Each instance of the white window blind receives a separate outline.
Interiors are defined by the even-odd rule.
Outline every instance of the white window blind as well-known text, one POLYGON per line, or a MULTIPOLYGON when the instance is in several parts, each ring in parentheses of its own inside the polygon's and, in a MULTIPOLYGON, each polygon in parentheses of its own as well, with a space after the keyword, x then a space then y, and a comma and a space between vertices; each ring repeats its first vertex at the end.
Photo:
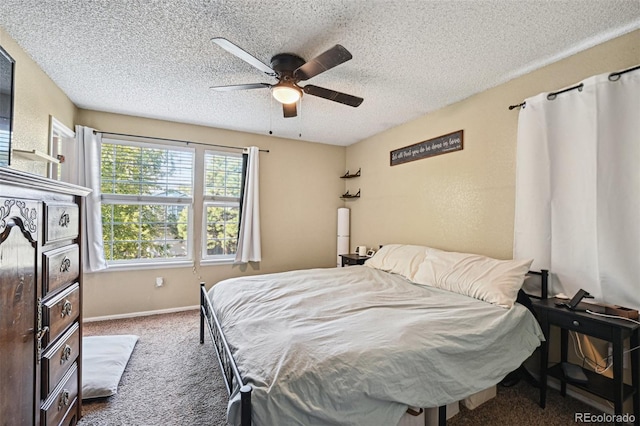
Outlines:
POLYGON ((4 117, 0 116, 0 165, 6 165, 9 163, 10 155, 10 138, 11 134, 9 130, 10 128, 9 124, 9 119, 4 117))
POLYGON ((204 210, 203 214, 205 231, 203 240, 202 259, 229 259, 234 257, 237 249, 238 241, 238 231, 240 214, 239 209, 242 184, 242 155, 233 153, 206 151, 205 156, 204 199, 204 210))
POLYGON ((127 141, 105 140, 102 145, 101 166, 101 177, 103 232, 105 255, 108 261, 113 263, 138 261, 142 259, 159 261, 191 258, 191 224, 194 178, 194 150, 188 148, 170 147, 127 141))

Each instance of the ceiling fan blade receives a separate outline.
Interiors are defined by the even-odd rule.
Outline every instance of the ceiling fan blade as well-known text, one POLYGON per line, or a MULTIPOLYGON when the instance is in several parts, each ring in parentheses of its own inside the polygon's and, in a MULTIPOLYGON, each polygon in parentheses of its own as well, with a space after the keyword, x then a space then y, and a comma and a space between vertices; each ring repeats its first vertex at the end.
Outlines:
POLYGON ((210 88, 216 91, 229 91, 246 90, 251 89, 270 88, 272 85, 265 83, 255 83, 251 84, 232 85, 222 86, 214 86, 210 88))
POLYGON ((306 85, 303 89, 305 93, 316 96, 347 105, 354 107, 358 107, 363 101, 363 98, 358 97, 313 85, 306 85))
POLYGON ((288 104, 282 104, 283 106, 283 113, 285 118, 297 117, 297 109, 295 101, 294 103, 288 104))
POLYGON ((212 38, 212 41, 230 53, 236 56, 268 75, 272 76, 276 76, 275 71, 265 64, 238 46, 226 39, 221 37, 212 38))
POLYGON ((352 59, 352 56, 347 49, 340 45, 335 45, 335 46, 307 62, 294 71, 294 76, 300 80, 307 80, 323 72, 352 59))

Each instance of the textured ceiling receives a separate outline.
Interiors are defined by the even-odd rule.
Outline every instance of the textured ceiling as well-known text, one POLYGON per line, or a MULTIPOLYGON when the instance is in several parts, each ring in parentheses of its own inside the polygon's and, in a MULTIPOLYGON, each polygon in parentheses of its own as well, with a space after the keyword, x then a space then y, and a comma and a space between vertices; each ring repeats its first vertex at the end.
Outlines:
POLYGON ((1 0, 0 25, 27 52, 76 105, 82 108, 266 134, 338 145, 348 145, 509 80, 547 64, 640 27, 640 0, 590 0, 396 1, 370 0, 279 1, 229 0, 1 0), (305 94, 298 117, 283 119, 281 105, 271 98, 269 89, 216 93, 210 86, 276 81, 211 42, 212 37, 225 37, 268 65, 275 53, 295 53, 307 60, 340 43, 352 53, 353 59, 307 81, 312 84, 365 98, 361 107, 354 108, 305 94))

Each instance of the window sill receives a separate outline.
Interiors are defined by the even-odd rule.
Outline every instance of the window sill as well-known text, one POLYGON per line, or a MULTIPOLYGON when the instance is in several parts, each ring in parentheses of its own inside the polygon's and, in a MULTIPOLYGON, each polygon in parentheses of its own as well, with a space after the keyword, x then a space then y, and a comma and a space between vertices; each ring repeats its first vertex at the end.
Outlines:
POLYGON ((97 272, 108 272, 119 271, 136 270, 159 269, 174 268, 193 267, 195 263, 191 260, 183 260, 179 261, 155 262, 121 263, 109 264, 107 268, 97 272))
POLYGON ((230 257, 214 259, 211 258, 205 259, 200 260, 199 264, 202 266, 215 265, 230 264, 234 264, 235 260, 235 255, 234 257, 230 257))

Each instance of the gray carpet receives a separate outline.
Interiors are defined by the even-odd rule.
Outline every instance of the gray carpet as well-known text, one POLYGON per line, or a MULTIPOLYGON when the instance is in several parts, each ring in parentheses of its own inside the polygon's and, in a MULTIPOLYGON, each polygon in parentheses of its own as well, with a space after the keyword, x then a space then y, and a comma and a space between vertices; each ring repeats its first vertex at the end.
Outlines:
MULTIPOLYGON (((199 345, 198 310, 179 313, 84 324, 84 335, 135 334, 140 337, 123 375, 116 395, 102 400, 85 401, 80 426, 98 425, 147 426, 212 426, 225 425, 227 395, 225 386, 220 375, 212 345, 208 334, 204 345, 199 345)), ((472 411, 461 408, 460 413, 448 421, 449 426, 505 425, 574 425, 574 412, 586 412, 597 414, 595 410, 570 397, 562 398, 557 391, 549 388, 547 406, 543 411, 538 405, 538 390, 522 380, 512 388, 498 387, 498 396, 472 411)))
POLYGON ((219 372, 213 347, 208 335, 204 345, 199 344, 199 331, 198 310, 178 313, 90 323, 84 324, 84 335, 134 334, 140 337, 123 375, 116 395, 103 399, 85 401, 83 405, 83 417, 78 424, 82 426, 99 425, 137 426, 226 425, 226 412, 227 392, 219 372))

